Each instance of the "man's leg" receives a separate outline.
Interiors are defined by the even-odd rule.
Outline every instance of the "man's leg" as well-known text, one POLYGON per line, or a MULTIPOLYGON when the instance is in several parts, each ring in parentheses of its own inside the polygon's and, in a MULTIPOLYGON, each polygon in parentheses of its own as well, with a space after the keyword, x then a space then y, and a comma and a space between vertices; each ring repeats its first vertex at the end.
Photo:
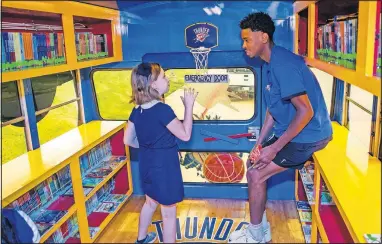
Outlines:
POLYGON ((232 232, 229 238, 229 243, 240 243, 259 242, 270 241, 270 233, 268 233, 269 237, 267 239, 264 231, 270 231, 263 227, 268 225, 268 223, 262 223, 263 214, 265 214, 266 194, 266 180, 272 176, 276 174, 286 170, 288 168, 283 168, 277 165, 273 161, 264 168, 260 170, 251 168, 247 171, 248 191, 249 196, 250 218, 250 223, 247 229, 244 229, 237 231, 232 232))
POLYGON ((263 214, 265 210, 266 199, 267 193, 266 184, 266 180, 272 176, 286 170, 286 168, 281 167, 272 162, 264 168, 259 170, 252 168, 247 172, 248 190, 249 197, 250 217, 251 222, 253 225, 257 225, 261 223, 263 214))

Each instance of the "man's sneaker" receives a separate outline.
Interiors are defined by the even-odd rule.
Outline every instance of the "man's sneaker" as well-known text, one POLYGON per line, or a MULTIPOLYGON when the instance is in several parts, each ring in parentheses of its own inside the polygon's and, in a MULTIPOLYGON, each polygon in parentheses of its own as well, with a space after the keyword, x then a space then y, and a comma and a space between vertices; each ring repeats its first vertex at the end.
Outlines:
POLYGON ((154 243, 154 240, 155 242, 157 236, 156 233, 152 232, 149 232, 146 237, 143 241, 138 242, 138 240, 134 243, 154 243))
POLYGON ((268 221, 266 225, 267 227, 263 229, 264 233, 264 236, 265 242, 270 242, 271 240, 271 231, 270 224, 268 221))
POLYGON ((243 228, 243 229, 236 231, 235 231, 229 236, 228 243, 265 243, 265 242, 264 235, 262 239, 263 240, 255 240, 252 235, 248 229, 249 228, 243 228))
MULTIPOLYGON (((248 228, 246 227, 240 230, 232 232, 229 237, 229 240, 235 240, 239 238, 243 235, 243 231, 244 231, 248 228)), ((271 240, 271 231, 269 222, 267 222, 267 227, 263 229, 264 233, 264 238, 265 242, 270 242, 271 240)))

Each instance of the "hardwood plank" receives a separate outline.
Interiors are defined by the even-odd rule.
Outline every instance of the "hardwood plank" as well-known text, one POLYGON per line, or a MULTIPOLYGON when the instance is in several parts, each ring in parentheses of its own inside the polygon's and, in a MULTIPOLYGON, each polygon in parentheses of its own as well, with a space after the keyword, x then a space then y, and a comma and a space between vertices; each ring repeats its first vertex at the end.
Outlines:
MULTIPOLYGON (((241 222, 249 222, 250 218, 249 211, 249 205, 247 201, 226 199, 187 199, 177 205, 177 215, 179 219, 181 238, 178 242, 201 242, 201 241, 217 243, 226 243, 228 240, 218 240, 226 237, 231 232, 235 230, 241 222), (216 218, 215 224, 212 232, 210 233, 211 239, 207 239, 207 234, 205 231, 202 239, 199 238, 201 234, 204 223, 205 217, 216 218), (185 232, 188 231, 188 235, 193 235, 194 220, 197 221, 196 237, 191 239, 186 239, 185 232), (221 229, 219 237, 217 235, 222 223, 225 227, 221 229), (190 227, 186 230, 186 222, 188 218, 190 227), (231 227, 227 230, 230 225, 231 227)), ((267 210, 267 217, 271 227, 273 243, 305 243, 300 223, 294 201, 268 201, 266 206, 267 210)), ((105 243, 130 243, 135 242, 137 235, 140 211, 144 203, 144 197, 133 196, 123 207, 120 212, 105 229, 96 242, 105 243)), ((159 206, 153 217, 153 221, 161 221, 161 214, 159 206)), ((156 232, 156 226, 153 223, 148 230, 156 232)))

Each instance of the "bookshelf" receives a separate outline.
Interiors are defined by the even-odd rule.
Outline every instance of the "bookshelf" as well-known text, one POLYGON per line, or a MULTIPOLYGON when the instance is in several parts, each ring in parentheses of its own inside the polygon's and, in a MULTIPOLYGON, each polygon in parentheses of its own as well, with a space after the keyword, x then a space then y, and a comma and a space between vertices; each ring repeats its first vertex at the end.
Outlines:
POLYGON ((296 170, 295 189, 296 206, 299 213, 301 223, 307 243, 321 241, 325 243, 355 243, 366 242, 365 234, 379 234, 381 226, 381 188, 380 184, 381 178, 381 162, 377 159, 370 156, 367 151, 362 150, 361 142, 345 128, 334 122, 333 127, 335 136, 325 149, 317 152, 313 155, 314 161, 308 164, 301 170, 296 170))
POLYGON ((377 73, 378 51, 375 39, 376 34, 379 30, 380 7, 378 10, 378 1, 340 1, 321 0, 319 1, 298 1, 294 2, 294 10, 297 27, 295 33, 295 42, 294 46, 297 54, 304 56, 306 63, 348 83, 355 85, 379 97, 381 96, 381 83, 377 73), (301 41, 301 37, 305 36, 304 22, 307 17, 307 56, 300 50, 305 45, 301 41), (337 4, 343 4, 340 6, 333 6, 337 4))
POLYGON ((128 148, 123 143, 123 135, 126 122, 112 121, 93 121, 82 125, 44 144, 38 149, 26 153, 2 166, 3 177, 2 182, 2 207, 20 209, 27 213, 38 226, 41 236, 41 242, 75 242, 79 240, 84 243, 94 242, 98 236, 133 193, 132 182, 128 148))
POLYGON ((100 65, 109 63, 122 61, 122 45, 121 34, 118 27, 120 23, 119 11, 72 1, 53 2, 23 1, 7 1, 3 3, 2 16, 7 17, 2 19, 2 34, 12 37, 21 36, 16 40, 21 40, 24 48, 11 48, 16 46, 20 47, 20 42, 9 42, 7 38, 2 43, 3 47, 9 44, 10 49, 4 48, 5 52, 2 52, 2 82, 29 78, 100 65), (20 54, 12 50, 21 50, 20 54), (4 26, 7 28, 5 33, 4 26), (32 41, 29 40, 32 35, 32 41))
POLYGON ((110 20, 97 19, 88 17, 74 16, 73 18, 74 24, 76 49, 77 61, 81 62, 96 59, 104 58, 113 56, 112 34, 111 29, 112 25, 110 20), (79 27, 84 27, 81 29, 75 29, 79 27))

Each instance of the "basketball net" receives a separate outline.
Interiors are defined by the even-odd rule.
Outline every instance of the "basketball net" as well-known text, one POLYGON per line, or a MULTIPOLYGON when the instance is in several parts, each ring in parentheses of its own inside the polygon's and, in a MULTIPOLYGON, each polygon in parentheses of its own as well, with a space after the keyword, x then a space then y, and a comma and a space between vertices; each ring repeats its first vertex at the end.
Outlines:
POLYGON ((208 65, 208 57, 209 53, 211 50, 211 48, 199 47, 197 48, 191 48, 190 51, 193 55, 195 60, 196 68, 196 73, 200 75, 206 75, 208 71, 207 67, 208 65))

